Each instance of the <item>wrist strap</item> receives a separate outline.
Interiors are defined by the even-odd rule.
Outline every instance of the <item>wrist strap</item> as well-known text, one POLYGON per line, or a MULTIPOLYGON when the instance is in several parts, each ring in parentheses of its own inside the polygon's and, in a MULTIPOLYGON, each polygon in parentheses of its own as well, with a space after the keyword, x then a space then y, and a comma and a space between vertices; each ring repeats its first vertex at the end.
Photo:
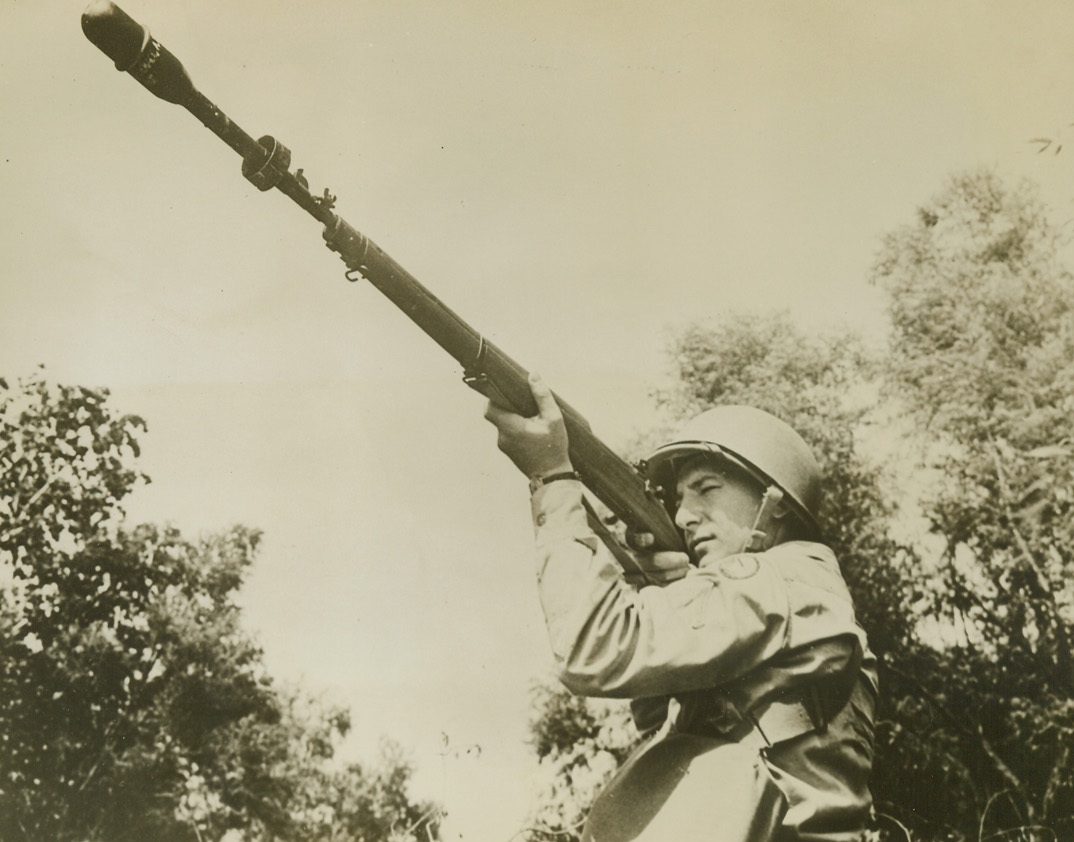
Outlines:
POLYGON ((580 480, 580 475, 575 471, 571 470, 552 474, 545 476, 537 476, 532 478, 529 483, 529 488, 531 495, 543 486, 558 480, 580 480))

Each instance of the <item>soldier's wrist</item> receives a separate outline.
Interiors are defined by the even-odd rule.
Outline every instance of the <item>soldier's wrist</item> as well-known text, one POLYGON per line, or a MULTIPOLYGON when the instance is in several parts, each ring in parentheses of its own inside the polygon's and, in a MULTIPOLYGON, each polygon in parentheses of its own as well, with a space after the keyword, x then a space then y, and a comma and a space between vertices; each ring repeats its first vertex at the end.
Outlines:
POLYGON ((529 483, 529 488, 531 495, 545 485, 558 481, 565 480, 580 480, 579 474, 569 465, 555 470, 536 473, 530 476, 529 483))

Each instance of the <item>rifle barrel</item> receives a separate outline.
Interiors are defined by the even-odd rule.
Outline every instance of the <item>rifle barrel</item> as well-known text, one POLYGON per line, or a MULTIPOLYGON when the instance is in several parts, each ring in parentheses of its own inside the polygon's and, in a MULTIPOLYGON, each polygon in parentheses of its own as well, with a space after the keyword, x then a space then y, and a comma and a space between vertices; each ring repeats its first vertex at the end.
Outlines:
MULTIPOLYGON (((262 192, 277 188, 324 225, 323 236, 328 247, 338 253, 348 268, 348 278, 358 271, 460 364, 470 384, 527 417, 538 412, 528 385, 528 372, 468 324, 377 245, 333 211, 335 199, 326 189, 321 197, 311 193, 305 180, 290 171, 291 151, 269 135, 255 140, 195 87, 182 63, 147 31, 110 0, 94 0, 81 17, 86 36, 112 60, 119 71, 127 72, 157 97, 182 106, 243 158, 242 174, 262 192)), ((643 477, 594 434, 582 415, 557 396, 567 426, 571 459, 587 487, 634 531, 653 533, 656 548, 682 550, 682 539, 670 516, 643 477)))

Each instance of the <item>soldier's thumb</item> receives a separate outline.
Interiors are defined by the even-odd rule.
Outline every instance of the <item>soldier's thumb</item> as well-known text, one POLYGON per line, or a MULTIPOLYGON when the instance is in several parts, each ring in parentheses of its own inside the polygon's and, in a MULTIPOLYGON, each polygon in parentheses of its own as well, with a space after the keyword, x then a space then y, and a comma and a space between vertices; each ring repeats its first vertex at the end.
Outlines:
POLYGON ((529 377, 529 384, 540 416, 546 418, 553 418, 558 416, 560 412, 554 396, 539 374, 531 373, 529 377))

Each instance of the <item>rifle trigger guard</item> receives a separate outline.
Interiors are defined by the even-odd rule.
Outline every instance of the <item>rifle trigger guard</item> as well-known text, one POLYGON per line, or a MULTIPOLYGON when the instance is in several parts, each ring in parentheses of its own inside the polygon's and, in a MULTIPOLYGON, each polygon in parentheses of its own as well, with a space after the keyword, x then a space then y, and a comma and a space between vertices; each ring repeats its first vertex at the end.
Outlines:
POLYGON ((465 385, 485 395, 489 382, 487 376, 483 373, 464 370, 462 379, 465 385))
POLYGON ((348 269, 345 273, 346 280, 352 283, 362 280, 362 269, 348 269))

